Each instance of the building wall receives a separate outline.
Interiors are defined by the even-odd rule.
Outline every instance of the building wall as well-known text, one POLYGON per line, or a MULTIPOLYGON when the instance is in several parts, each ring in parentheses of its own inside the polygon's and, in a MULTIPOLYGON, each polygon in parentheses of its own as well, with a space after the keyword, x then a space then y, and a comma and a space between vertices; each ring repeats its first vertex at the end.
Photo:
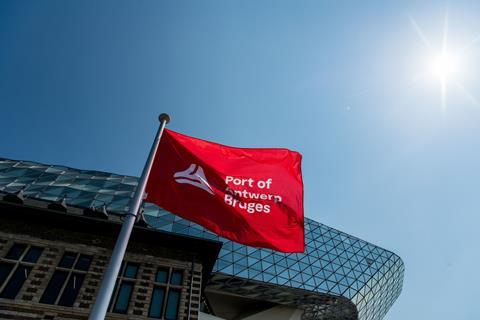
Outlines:
MULTIPOLYGON (((15 243, 37 246, 43 248, 42 254, 34 265, 20 291, 13 300, 0 298, 0 319, 87 319, 89 311, 92 306, 104 272, 108 263, 111 251, 102 245, 93 245, 93 243, 105 244, 104 239, 86 234, 76 234, 62 235, 62 230, 50 230, 46 232, 41 227, 29 226, 24 224, 24 228, 0 220, 0 262, 5 261, 4 257, 15 243), (93 258, 73 307, 65 307, 40 303, 39 301, 65 251, 76 252, 92 256, 93 258), (55 239, 48 235, 55 234, 55 239)), ((125 261, 136 263, 139 267, 128 309, 127 314, 108 313, 107 319, 147 319, 153 290, 156 271, 161 266, 183 271, 178 319, 188 319, 192 263, 186 260, 166 258, 161 256, 140 252, 133 246, 126 255, 125 261)), ((190 310, 190 319, 197 320, 200 302, 202 266, 194 263, 192 294, 190 310)))
MULTIPOLYGON (((274 306, 274 307, 255 313, 245 317, 239 317, 235 319, 242 320, 302 320, 303 310, 297 309, 292 307, 284 306, 274 306)), ((222 318, 218 317, 207 314, 200 312, 199 320, 225 320, 222 318)))
POLYGON ((303 310, 298 309, 286 306, 276 306, 271 308, 255 314, 249 316, 242 319, 241 320, 302 320, 303 310))

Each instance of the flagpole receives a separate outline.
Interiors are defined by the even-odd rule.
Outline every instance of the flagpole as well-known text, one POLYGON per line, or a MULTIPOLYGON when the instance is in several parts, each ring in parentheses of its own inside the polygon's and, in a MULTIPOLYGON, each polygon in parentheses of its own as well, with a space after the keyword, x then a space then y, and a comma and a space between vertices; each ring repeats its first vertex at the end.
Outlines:
POLYGON ((144 198, 144 193, 147 182, 152 166, 154 157, 156 153, 162 135, 166 125, 171 120, 168 114, 162 113, 159 117, 160 125, 153 143, 146 163, 144 167, 133 198, 130 203, 128 212, 123 223, 121 230, 116 242, 109 264, 105 273, 94 305, 90 313, 89 320, 103 320, 106 314, 115 284, 128 243, 131 233, 137 217, 138 212, 144 198))

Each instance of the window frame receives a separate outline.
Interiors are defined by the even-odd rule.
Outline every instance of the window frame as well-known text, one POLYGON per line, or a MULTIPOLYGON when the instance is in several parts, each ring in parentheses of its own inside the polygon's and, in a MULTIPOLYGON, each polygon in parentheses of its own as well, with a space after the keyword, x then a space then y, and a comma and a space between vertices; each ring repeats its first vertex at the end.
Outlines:
POLYGON ((39 299, 39 303, 47 305, 52 305, 66 307, 73 307, 77 299, 80 292, 81 287, 84 283, 90 268, 94 259, 94 255, 90 254, 86 254, 81 252, 75 252, 71 250, 64 250, 55 268, 51 274, 50 278, 48 282, 39 299), (57 271, 68 273, 53 303, 41 302, 51 282, 53 277, 57 271), (71 278, 76 276, 79 274, 83 275, 83 279, 79 289, 72 305, 71 306, 67 305, 59 304, 60 300, 61 300, 69 282, 71 278), (90 261, 89 266, 86 270, 75 269, 77 263, 82 256, 90 257, 90 261), (59 266, 66 254, 70 254, 75 255, 75 258, 70 268, 64 267, 59 266))
POLYGON ((12 279, 19 268, 23 267, 30 270, 25 273, 25 279, 16 294, 14 298, 8 298, 4 297, 1 299, 11 299, 15 300, 17 296, 21 291, 33 270, 44 253, 45 248, 40 246, 28 243, 20 242, 13 242, 3 257, 0 258, 0 263, 13 265, 12 269, 10 270, 8 275, 5 277, 4 281, 0 286, 0 295, 2 295, 5 289, 12 279), (38 248, 41 250, 40 254, 34 262, 24 261, 23 260, 30 250, 32 248, 38 248), (16 261, 15 259, 7 258, 7 256, 10 252, 16 245, 26 246, 16 261))
POLYGON ((111 313, 118 314, 128 314, 129 309, 131 306, 132 297, 136 287, 141 267, 141 264, 137 262, 124 260, 122 263, 119 273, 117 277, 115 285, 114 290, 111 297, 107 311, 111 313), (127 283, 132 285, 132 289, 129 295, 126 308, 124 313, 116 311, 116 306, 120 291, 123 283, 127 283), (125 275, 128 265, 133 265, 137 267, 134 279, 125 275))
POLYGON ((154 319, 166 319, 166 311, 171 291, 175 291, 179 293, 179 296, 177 304, 177 312, 176 316, 178 319, 178 313, 180 309, 180 304, 182 297, 182 290, 185 286, 183 284, 185 280, 185 270, 183 269, 171 266, 158 266, 155 273, 154 277, 152 289, 152 293, 150 296, 150 304, 148 310, 147 318, 154 319), (160 317, 151 316, 151 312, 153 303, 153 296, 155 288, 164 288, 164 294, 162 304, 161 313, 160 317), (157 273, 162 270, 167 271, 167 277, 166 282, 157 282, 157 273), (182 277, 179 285, 171 284, 173 272, 179 272, 182 277))

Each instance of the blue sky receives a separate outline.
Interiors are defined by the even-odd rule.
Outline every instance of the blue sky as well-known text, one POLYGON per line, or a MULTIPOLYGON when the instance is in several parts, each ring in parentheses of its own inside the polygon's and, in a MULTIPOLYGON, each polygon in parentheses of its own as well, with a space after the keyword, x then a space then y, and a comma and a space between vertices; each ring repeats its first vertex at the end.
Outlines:
POLYGON ((173 117, 169 128, 194 136, 240 147, 287 147, 301 152, 304 158, 305 206, 307 216, 391 250, 400 255, 406 264, 404 291, 387 316, 388 320, 419 319, 473 319, 478 317, 477 302, 480 292, 479 263, 480 155, 479 142, 480 98, 478 77, 480 44, 474 42, 480 34, 479 2, 403 1, 218 1, 1 1, 0 9, 0 156, 139 176, 157 125, 156 116, 166 111, 173 117), (442 49, 446 11, 448 15, 448 50, 455 53, 465 47, 455 72, 448 75, 445 97, 442 101, 441 78, 430 71, 432 60, 442 49))

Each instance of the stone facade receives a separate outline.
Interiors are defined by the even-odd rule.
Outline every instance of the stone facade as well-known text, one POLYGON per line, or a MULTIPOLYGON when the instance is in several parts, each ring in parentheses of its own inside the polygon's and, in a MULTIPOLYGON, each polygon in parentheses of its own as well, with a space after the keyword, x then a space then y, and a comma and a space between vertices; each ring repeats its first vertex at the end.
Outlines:
MULTIPOLYGON (((8 299, 0 298, 0 319, 87 319, 90 309, 93 305, 102 277, 107 265, 113 246, 113 239, 106 237, 54 229, 39 225, 30 225, 20 221, 4 220, 0 219, 0 263, 9 261, 4 258, 14 244, 21 244, 43 248, 41 255, 35 264, 29 264, 32 268, 25 282, 14 299, 8 299), (88 255, 92 257, 91 263, 75 301, 73 307, 69 307, 40 303, 40 299, 65 251, 88 255)), ((142 244, 131 243, 124 261, 135 263, 139 268, 126 314, 108 313, 107 319, 148 319, 151 298, 153 290, 156 271, 160 267, 182 270, 182 278, 180 300, 178 311, 178 319, 198 319, 202 280, 202 263, 193 263, 193 284, 192 280, 192 261, 188 259, 181 259, 181 254, 176 254, 174 259, 164 254, 165 250, 142 244), (190 300, 190 291, 192 295, 190 300)))

